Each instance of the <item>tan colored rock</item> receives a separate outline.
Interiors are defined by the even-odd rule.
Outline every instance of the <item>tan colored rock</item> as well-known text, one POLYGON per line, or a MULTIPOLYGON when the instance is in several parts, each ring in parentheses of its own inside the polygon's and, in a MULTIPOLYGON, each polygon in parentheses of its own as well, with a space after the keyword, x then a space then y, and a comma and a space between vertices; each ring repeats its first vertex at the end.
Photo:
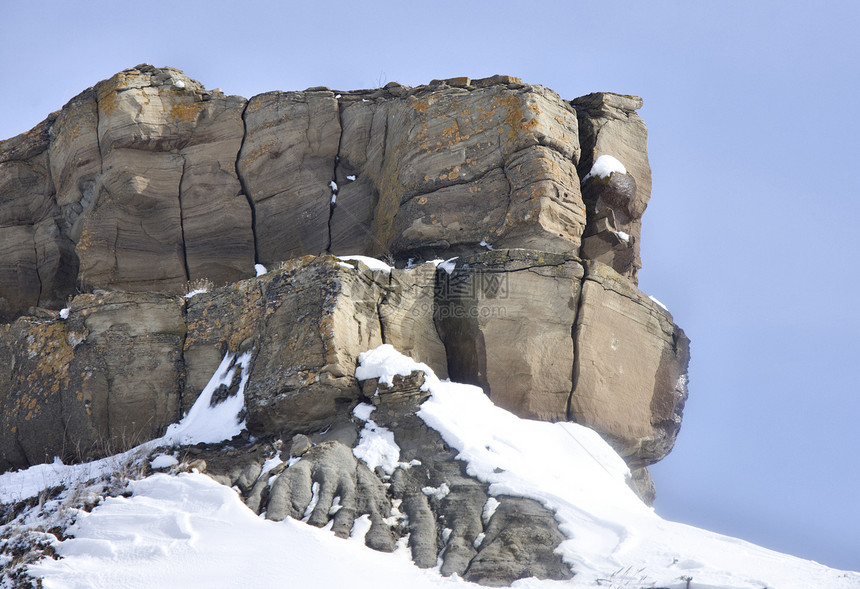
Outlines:
POLYGON ((206 92, 203 86, 174 69, 143 65, 123 72, 95 86, 97 137, 92 138, 92 109, 86 96, 73 100, 57 121, 52 162, 60 177, 60 202, 80 259, 80 282, 87 288, 111 288, 134 291, 151 290, 181 294, 187 281, 206 278, 220 284, 251 275, 255 258, 251 210, 238 179, 234 165, 245 132, 242 117, 245 99, 206 92), (100 171, 89 194, 89 184, 96 167, 91 158, 93 138, 101 152, 100 171))
POLYGON ((382 276, 376 278, 382 284, 383 292, 378 308, 382 329, 383 342, 393 345, 397 350, 419 362, 427 364, 440 379, 448 378, 446 350, 434 324, 436 273, 435 264, 426 263, 413 268, 404 270, 392 269, 386 284, 382 276))
POLYGON ((184 299, 149 293, 116 293, 98 295, 82 295, 73 299, 66 327, 72 335, 66 339, 74 345, 74 357, 70 366, 71 379, 68 394, 83 404, 86 416, 79 412, 66 417, 70 439, 86 439, 76 434, 94 429, 98 440, 106 440, 116 448, 129 447, 163 434, 167 425, 174 423, 181 417, 179 399, 182 370, 182 345, 186 331, 183 314, 184 299))
POLYGON ((572 331, 578 305, 583 268, 575 256, 525 250, 496 250, 487 253, 459 259, 450 275, 440 269, 438 277, 440 282, 436 322, 447 350, 449 373, 453 381, 480 385, 495 403, 523 417, 554 421, 567 420, 568 402, 571 394, 574 351, 572 331))
POLYGON ((291 261, 273 277, 267 288, 265 329, 260 333, 255 361, 246 393, 249 431, 264 433, 281 432, 285 435, 322 429, 329 425, 339 409, 357 401, 359 390, 354 374, 358 354, 382 344, 380 325, 375 307, 381 293, 371 274, 340 265, 336 259, 308 257, 291 261))
POLYGON ((81 236, 75 248, 80 262, 79 279, 84 289, 109 288, 131 291, 157 291, 181 294, 188 279, 185 267, 179 188, 182 177, 183 159, 179 154, 125 149, 113 152, 105 163, 106 168, 96 188, 96 201, 83 219, 81 236))
POLYGON ((666 310, 639 291, 627 280, 608 267, 596 262, 588 262, 576 324, 576 361, 574 367, 575 388, 570 402, 571 418, 599 431, 633 467, 645 466, 662 459, 671 449, 679 429, 686 396, 687 368, 689 360, 689 341, 666 310))
POLYGON ((49 156, 51 176, 54 184, 56 201, 62 212, 64 231, 74 243, 79 239, 81 230, 80 216, 92 205, 95 195, 95 186, 102 169, 102 162, 98 132, 99 115, 95 89, 89 89, 72 99, 59 113, 51 128, 51 140, 48 152, 49 156))
POLYGON ((9 154, 0 153, 0 227, 18 225, 33 224, 50 215, 53 209, 53 204, 51 198, 53 190, 50 179, 47 152, 44 148, 26 159, 11 159, 9 154))
POLYGON ((186 316, 188 330, 183 354, 186 373, 181 409, 187 412, 225 354, 254 349, 255 359, 246 394, 249 425, 255 433, 294 432, 323 429, 341 404, 355 398, 359 391, 354 375, 358 354, 387 342, 426 361, 442 377, 447 375, 445 351, 433 325, 434 265, 426 264, 410 270, 393 270, 390 276, 371 270, 360 261, 342 262, 333 257, 307 257, 291 261, 262 276, 188 298, 186 316))
MULTIPOLYGON (((61 248, 60 244, 48 243, 53 237, 50 228, 55 208, 52 199, 53 191, 48 163, 49 129, 56 115, 52 116, 31 131, 0 143, 0 322, 11 321, 39 303, 42 289, 39 265, 39 258, 50 258, 49 250, 61 248)), ((45 298, 52 301, 57 297, 55 292, 56 268, 44 268, 44 276, 50 295, 45 298)), ((74 262, 65 260, 72 267, 74 262)))
POLYGON ((185 261, 189 280, 209 279, 217 286, 252 276, 255 259, 255 240, 251 207, 237 176, 236 160, 244 135, 243 111, 247 102, 242 97, 217 95, 202 103, 200 120, 181 152, 184 162, 180 191, 183 241, 185 246, 185 261))
POLYGON ((24 313, 30 307, 38 304, 41 285, 39 280, 33 227, 29 225, 15 225, 0 228, 0 322, 9 322, 24 313))
MULTIPOLYGON (((247 100, 208 90, 178 70, 142 64, 89 88, 30 132, 0 143, 0 322, 12 321, 31 309, 37 318, 22 319, 0 333, 2 399, 9 430, 0 441, 10 464, 43 459, 53 452, 69 453, 69 439, 81 440, 78 454, 93 452, 93 441, 151 437, 192 404, 226 353, 253 350, 255 358, 247 393, 249 427, 256 433, 318 433, 361 395, 353 375, 357 354, 385 342, 430 365, 439 376, 478 384, 499 404, 524 416, 548 420, 577 419, 606 434, 636 467, 659 459, 672 447, 683 404, 688 342, 669 315, 635 289, 641 220, 651 191, 646 128, 636 113, 642 99, 601 92, 566 103, 551 91, 508 76, 440 79, 413 89, 392 82, 381 89, 339 93, 320 86, 300 92, 270 92, 247 100), (427 264, 386 273, 320 254, 370 254, 398 262, 460 255, 451 274, 427 264), (628 171, 579 180, 604 153, 618 158, 628 171), (123 292, 76 297, 66 322, 35 306, 63 307, 75 288, 123 292), (210 282, 210 292, 180 300, 192 282, 210 282), (131 388, 150 372, 166 376, 149 387, 131 388), (252 279, 255 261, 274 271, 252 279)), ((341 419, 333 428, 342 441, 356 437, 354 423, 341 419)))
POLYGON ((258 255, 259 263, 268 264, 310 254, 317 255, 326 252, 329 242, 328 225, 331 207, 331 182, 335 177, 335 160, 341 135, 338 104, 330 90, 297 92, 271 92, 253 97, 249 102, 244 116, 246 133, 238 163, 238 171, 254 204, 258 255))
POLYGON ((455 87, 440 83, 393 96, 389 88, 369 94, 347 94, 341 98, 342 135, 337 177, 355 176, 355 182, 338 182, 337 204, 332 215, 332 252, 339 253, 362 251, 377 255, 388 252, 405 257, 414 252, 429 256, 448 250, 461 250, 486 240, 503 247, 524 245, 550 251, 576 251, 586 219, 574 166, 579 156, 575 113, 556 94, 539 86, 526 86, 505 76, 478 86, 455 87), (526 170, 514 184, 505 175, 508 168, 523 169, 523 150, 539 147, 541 162, 526 170))
POLYGON ((162 434, 165 427, 179 418, 182 343, 185 333, 182 299, 153 294, 106 293, 102 295, 80 295, 73 300, 68 319, 26 317, 0 328, 0 429, 1 468, 5 469, 22 467, 60 457, 66 460, 78 460, 111 454, 162 434))

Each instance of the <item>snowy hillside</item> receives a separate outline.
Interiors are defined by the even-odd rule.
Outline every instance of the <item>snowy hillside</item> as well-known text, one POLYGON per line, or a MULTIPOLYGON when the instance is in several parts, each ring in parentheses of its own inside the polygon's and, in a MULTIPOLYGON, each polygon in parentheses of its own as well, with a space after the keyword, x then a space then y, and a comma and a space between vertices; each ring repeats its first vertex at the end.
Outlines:
MULTIPOLYGON (((5 504, 41 496, 2 527, 4 587, 14 586, 12 543, 28 538, 53 548, 60 559, 44 558, 27 569, 48 588, 185 587, 274 587, 289 581, 289 586, 375 588, 392 584, 414 588, 471 584, 454 577, 442 577, 437 570, 417 568, 410 560, 405 542, 391 555, 366 548, 362 540, 369 526, 366 515, 358 519, 347 541, 293 519, 275 523, 258 516, 244 505, 237 492, 199 473, 157 473, 134 481, 144 459, 154 468, 180 467, 185 457, 173 450, 174 445, 230 439, 242 429, 236 413, 241 409, 243 381, 237 396, 210 408, 211 394, 219 384, 232 381, 236 369, 246 374, 247 357, 227 357, 186 418, 163 437, 124 454, 85 465, 50 464, 0 476, 0 498, 5 504), (45 530, 69 525, 63 542, 45 530), (66 490, 52 497, 42 491, 62 484, 66 490), (89 512, 74 507, 96 505, 89 512)), ((663 520, 641 502, 626 484, 627 468, 623 460, 592 430, 570 423, 550 423, 525 420, 494 406, 478 387, 439 381, 430 370, 385 345, 361 355, 356 377, 391 382, 392 375, 424 370, 431 395, 417 414, 458 452, 470 475, 490 484, 490 495, 515 495, 535 499, 554 512, 566 539, 560 547, 562 557, 576 574, 569 582, 522 579, 514 587, 652 587, 710 589, 814 588, 843 589, 860 587, 860 574, 832 569, 692 527, 663 520)), ((368 462, 398 462, 399 451, 389 432, 373 423, 371 405, 360 405, 355 413, 367 422, 355 454, 368 462)), ((485 517, 492 515, 492 499, 484 508, 485 517)))

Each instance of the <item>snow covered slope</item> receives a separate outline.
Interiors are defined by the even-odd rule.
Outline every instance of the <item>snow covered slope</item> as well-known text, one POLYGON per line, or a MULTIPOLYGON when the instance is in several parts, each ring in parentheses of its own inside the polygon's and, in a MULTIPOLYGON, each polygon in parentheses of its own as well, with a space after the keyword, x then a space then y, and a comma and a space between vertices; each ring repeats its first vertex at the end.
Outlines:
MULTIPOLYGON (((816 588, 841 589, 860 588, 860 576, 770 551, 745 542, 661 519, 635 496, 624 481, 628 471, 622 459, 592 430, 570 423, 552 423, 523 420, 493 405, 478 387, 439 381, 425 365, 418 364, 386 345, 361 355, 357 377, 387 379, 416 370, 425 371, 431 396, 421 407, 419 416, 458 451, 470 474, 490 484, 491 495, 517 495, 536 499, 554 512, 567 539, 560 547, 563 558, 577 574, 569 582, 522 579, 514 587, 654 587, 708 589, 816 588)), ((412 565, 405 544, 391 555, 365 548, 362 535, 369 529, 366 516, 357 520, 349 541, 291 519, 280 522, 266 521, 247 508, 234 490, 218 484, 203 474, 157 474, 129 483, 130 496, 108 497, 90 512, 75 511, 76 522, 65 532, 73 537, 54 544, 59 560, 44 559, 28 568, 48 588, 183 587, 271 587, 286 583, 298 587, 378 587, 392 584, 415 588, 473 584, 412 565)), ((163 439, 138 450, 147 454, 179 440, 187 444, 200 436, 230 438, 237 432, 236 406, 229 411, 210 404, 204 393, 185 421, 163 439)), ((35 494, 64 478, 69 486, 71 473, 84 480, 83 468, 98 471, 108 468, 109 461, 95 465, 68 467, 56 464, 0 476, 3 501, 35 494)), ((246 358, 226 359, 212 383, 229 380, 246 358)))

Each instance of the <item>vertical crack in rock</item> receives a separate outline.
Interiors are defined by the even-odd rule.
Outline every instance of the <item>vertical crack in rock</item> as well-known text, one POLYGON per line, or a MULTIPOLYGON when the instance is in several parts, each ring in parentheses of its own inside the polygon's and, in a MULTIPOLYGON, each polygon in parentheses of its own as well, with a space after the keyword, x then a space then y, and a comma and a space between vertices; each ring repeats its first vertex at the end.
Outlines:
MULTIPOLYGON (((34 463, 27 454, 26 450, 21 438, 21 429, 19 425, 15 429, 15 444, 20 454, 23 458, 26 464, 22 465, 21 468, 28 468, 34 464, 34 463)), ((15 417, 14 423, 20 424, 21 420, 20 413, 20 409, 15 417)))
POLYGON ((185 232, 185 215, 182 203, 182 187, 186 169, 187 161, 184 155, 180 154, 182 161, 182 170, 180 176, 178 188, 178 197, 180 220, 180 229, 182 241, 182 248, 183 262, 186 280, 186 281, 190 281, 191 279, 188 262, 187 244, 185 232))
MULTIPOLYGON (((504 232, 504 225, 509 222, 510 218, 512 205, 514 188, 510 178, 507 173, 507 162, 503 161, 500 167, 500 169, 508 185, 507 201, 504 214, 501 218, 498 225, 494 228, 493 233, 499 235, 504 232)), ((499 138, 500 148, 501 150, 501 141, 499 138)))
POLYGON ((340 160, 341 147, 343 138, 343 126, 342 113, 340 99, 335 98, 335 102, 337 106, 338 116, 338 120, 340 131, 338 139, 338 145, 336 154, 334 160, 332 178, 330 185, 332 191, 330 203, 329 215, 327 224, 328 238, 325 253, 331 253, 332 238, 332 221, 335 211, 337 205, 336 201, 338 193, 338 167, 340 160))
POLYGON ((99 100, 98 84, 93 90, 93 99, 95 103, 96 125, 95 131, 97 148, 99 155, 99 167, 100 175, 104 173, 104 155, 102 149, 100 138, 100 131, 101 117, 100 119, 101 106, 99 100))
POLYGON ((584 272, 583 276, 580 282, 579 295, 571 329, 571 333, 573 348, 573 360, 571 378, 571 392, 568 397, 566 411, 568 421, 576 421, 572 413, 572 404, 574 396, 577 391, 578 379, 580 364, 580 349, 578 335, 578 328, 582 317, 583 301, 583 294, 585 283, 588 278, 587 272, 584 272))
MULTIPOLYGON (((384 321, 383 322, 382 306, 384 303, 387 296, 388 289, 382 294, 382 295, 376 302, 376 314, 379 325, 380 333, 380 338, 383 344, 390 343, 386 337, 384 321)), ((390 274, 389 276, 389 288, 391 283, 390 274)))
POLYGON ((251 228, 254 245, 254 258, 255 264, 260 264, 257 228, 257 218, 255 205, 239 166, 241 155, 244 148, 248 133, 246 117, 247 110, 253 96, 246 101, 242 111, 241 117, 243 125, 243 131, 242 140, 236 156, 235 165, 236 176, 240 184, 242 192, 246 198, 250 209, 251 217, 251 228))
POLYGON ((36 305, 37 307, 41 299, 43 290, 43 283, 39 267, 39 255, 36 234, 36 226, 32 224, 33 230, 33 237, 32 235, 34 254, 34 264, 36 279, 38 282, 38 294, 36 300, 36 305))

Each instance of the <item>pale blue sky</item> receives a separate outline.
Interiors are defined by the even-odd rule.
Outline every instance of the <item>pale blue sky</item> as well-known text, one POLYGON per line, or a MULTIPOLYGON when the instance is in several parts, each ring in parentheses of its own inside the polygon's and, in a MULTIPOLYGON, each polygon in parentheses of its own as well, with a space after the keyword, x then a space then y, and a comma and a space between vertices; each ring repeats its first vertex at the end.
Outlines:
POLYGON ((207 86, 247 97, 268 90, 294 90, 320 85, 341 89, 376 87, 392 80, 415 86, 435 78, 508 74, 550 87, 568 99, 597 90, 642 95, 655 186, 644 220, 641 289, 665 302, 692 340, 690 398, 675 452, 652 470, 660 493, 656 509, 664 516, 742 538, 838 568, 860 570, 860 482, 856 454, 860 446, 858 372, 860 362, 857 259, 860 182, 857 166, 860 120, 855 112, 860 96, 860 4, 852 0, 791 4, 773 1, 673 2, 540 2, 244 2, 154 1, 144 3, 41 1, 0 3, 0 137, 6 138, 29 129, 86 87, 138 62, 178 67, 207 86))

